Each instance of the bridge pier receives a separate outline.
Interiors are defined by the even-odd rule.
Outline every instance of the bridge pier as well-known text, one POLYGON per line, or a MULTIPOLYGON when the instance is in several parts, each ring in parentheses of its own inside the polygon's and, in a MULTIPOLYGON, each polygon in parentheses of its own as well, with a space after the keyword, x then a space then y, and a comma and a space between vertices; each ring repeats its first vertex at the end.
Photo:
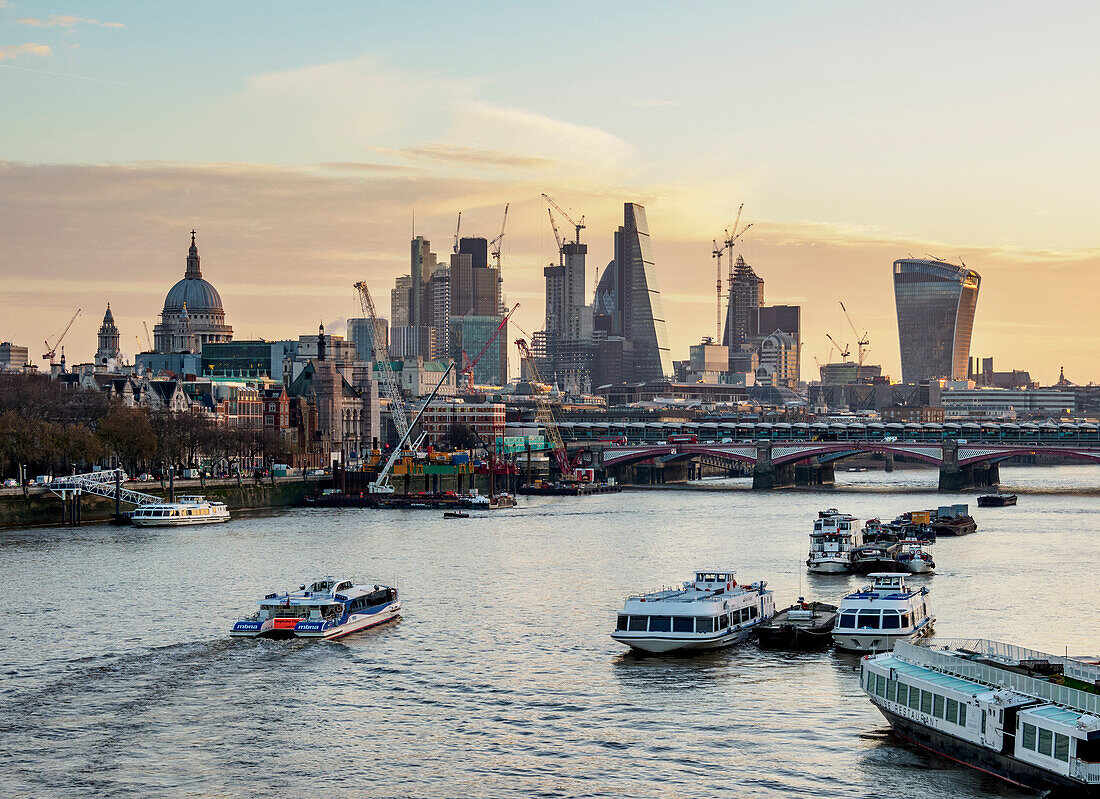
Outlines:
POLYGON ((753 490, 767 490, 793 487, 795 483, 795 470, 794 465, 789 463, 776 466, 772 462, 772 450, 770 442, 761 442, 757 447, 757 458, 753 470, 753 490))
POLYGON ((830 486, 834 485, 835 479, 834 466, 832 462, 820 463, 819 458, 813 458, 806 462, 799 462, 794 465, 794 485, 816 486, 823 485, 830 486))
POLYGON ((958 443, 951 441, 944 443, 942 464, 940 468, 939 491, 956 492, 974 488, 996 487, 999 483, 999 463, 983 462, 960 465, 958 457, 958 443))

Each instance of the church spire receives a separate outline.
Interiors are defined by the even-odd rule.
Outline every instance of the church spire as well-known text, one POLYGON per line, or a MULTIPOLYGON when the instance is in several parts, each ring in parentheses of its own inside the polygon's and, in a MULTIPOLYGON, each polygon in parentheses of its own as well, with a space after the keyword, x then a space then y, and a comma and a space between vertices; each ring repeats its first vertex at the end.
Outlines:
POLYGON ((187 259, 185 278, 201 278, 200 259, 195 239, 196 234, 196 230, 191 230, 191 242, 187 259))

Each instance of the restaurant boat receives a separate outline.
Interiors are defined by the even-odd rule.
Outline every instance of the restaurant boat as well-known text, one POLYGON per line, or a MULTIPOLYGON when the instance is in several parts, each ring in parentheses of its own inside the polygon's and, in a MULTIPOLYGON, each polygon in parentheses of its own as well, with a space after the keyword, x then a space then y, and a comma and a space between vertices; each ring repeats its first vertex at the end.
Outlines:
POLYGON ((775 612, 772 592, 766 589, 767 582, 759 581, 746 586, 738 584, 732 571, 698 571, 693 581, 684 582, 681 586, 632 596, 625 601, 624 609, 618 614, 616 628, 611 635, 613 639, 634 649, 650 653, 663 653, 681 650, 697 650, 721 648, 744 641, 761 622, 772 617, 775 612))
POLYGON ((901 738, 924 749, 1019 786, 1060 796, 1100 797, 1100 667, 1095 660, 1059 656, 985 639, 935 639, 919 642, 898 642, 892 652, 862 658, 861 687, 901 738))
POLYGON ((907 585, 905 573, 877 573, 871 575, 872 584, 844 596, 839 607, 839 616, 832 635, 838 649, 856 652, 873 652, 890 651, 897 641, 921 638, 932 634, 935 618, 929 611, 927 599, 928 588, 915 589, 907 585))
POLYGON ((810 549, 807 561, 808 571, 816 573, 848 573, 851 567, 851 551, 862 544, 862 534, 856 517, 841 513, 834 508, 819 512, 810 535, 810 549))
POLYGON ((334 639, 381 625, 399 618, 401 605, 397 589, 380 584, 358 583, 350 579, 338 579, 328 575, 308 585, 302 584, 298 591, 269 594, 259 601, 259 611, 237 621, 230 634, 235 637, 258 637, 280 639, 295 637, 334 639))
POLYGON ((207 500, 201 496, 182 496, 175 502, 154 503, 138 506, 129 516, 131 522, 138 526, 185 526, 226 522, 230 520, 230 514, 225 503, 207 500))
POLYGON ((758 639, 760 647, 786 649, 809 650, 827 648, 832 642, 831 633, 834 627, 837 615, 837 606, 820 602, 807 602, 800 596, 797 603, 778 612, 770 619, 765 620, 757 627, 758 639))

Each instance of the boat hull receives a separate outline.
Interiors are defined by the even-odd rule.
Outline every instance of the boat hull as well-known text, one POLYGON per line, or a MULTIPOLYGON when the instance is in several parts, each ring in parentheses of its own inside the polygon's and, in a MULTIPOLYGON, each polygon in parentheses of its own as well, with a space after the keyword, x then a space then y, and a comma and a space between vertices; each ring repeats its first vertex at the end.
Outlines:
POLYGON ((862 633, 845 631, 841 632, 834 630, 832 634, 833 641, 838 649, 850 652, 863 653, 873 653, 893 651, 894 645, 898 640, 911 641, 930 636, 933 632, 934 619, 929 618, 915 630, 907 634, 887 635, 881 630, 870 631, 862 633))
POLYGON ((315 621, 292 618, 275 618, 262 621, 247 619, 236 623, 230 633, 231 637, 257 637, 275 640, 284 640, 292 638, 317 638, 325 640, 334 640, 394 621, 400 617, 401 606, 399 599, 371 613, 361 613, 353 614, 341 624, 333 625, 327 621, 315 621))
POLYGON ((901 563, 902 569, 906 572, 914 574, 924 574, 934 572, 934 564, 920 559, 901 563))
POLYGON ((689 639, 681 637, 636 636, 616 633, 610 635, 613 639, 636 650, 650 654, 662 654, 680 651, 702 651, 723 648, 744 642, 750 636, 751 628, 744 627, 713 637, 704 639, 696 638, 689 639))
POLYGON ((759 629, 759 645, 764 648, 787 649, 810 651, 828 648, 832 643, 832 625, 812 628, 805 628, 792 625, 781 625, 777 626, 763 625, 759 629))
POLYGON ((823 574, 836 574, 849 573, 851 564, 849 560, 831 560, 807 561, 807 568, 809 572, 823 574))
POLYGON ((207 517, 156 518, 137 518, 131 517, 130 521, 133 525, 141 527, 172 527, 224 523, 230 521, 231 517, 227 513, 225 516, 207 517))
POLYGON ((965 766, 990 774, 1017 786, 1040 791, 1050 790, 1056 796, 1100 797, 1100 785, 1091 785, 1049 772, 1017 759, 925 726, 897 715, 876 704, 897 735, 909 743, 965 766))

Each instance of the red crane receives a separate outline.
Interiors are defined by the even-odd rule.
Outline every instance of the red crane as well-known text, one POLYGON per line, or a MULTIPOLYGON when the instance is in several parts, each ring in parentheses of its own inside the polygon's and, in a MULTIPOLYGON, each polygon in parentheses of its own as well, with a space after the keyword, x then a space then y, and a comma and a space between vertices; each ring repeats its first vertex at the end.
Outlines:
POLYGON ((467 376, 467 386, 472 388, 473 380, 473 369, 496 339, 507 324, 509 320, 519 306, 517 302, 502 318, 500 323, 497 328, 489 338, 473 360, 469 361, 464 349, 463 356, 468 362, 461 372, 467 376))

